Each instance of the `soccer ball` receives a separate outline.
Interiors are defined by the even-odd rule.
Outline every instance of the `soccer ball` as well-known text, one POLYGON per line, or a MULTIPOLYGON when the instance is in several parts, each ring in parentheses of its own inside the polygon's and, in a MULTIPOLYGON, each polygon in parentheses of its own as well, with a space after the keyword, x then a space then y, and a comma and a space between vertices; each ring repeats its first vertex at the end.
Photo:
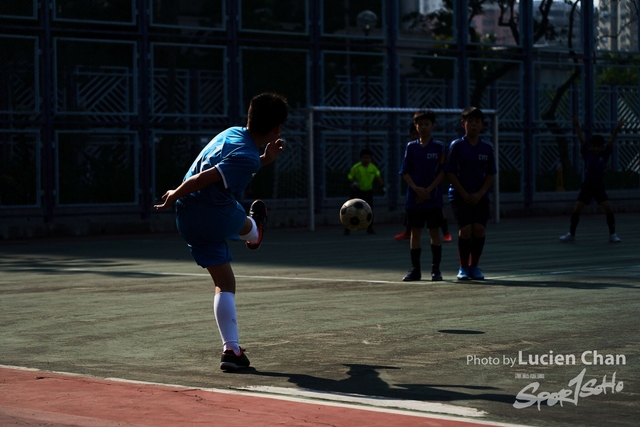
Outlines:
POLYGON ((355 198, 347 201, 343 204, 340 210, 340 220, 343 226, 350 230, 355 231, 367 228, 371 223, 373 216, 371 207, 367 202, 361 199, 355 198))

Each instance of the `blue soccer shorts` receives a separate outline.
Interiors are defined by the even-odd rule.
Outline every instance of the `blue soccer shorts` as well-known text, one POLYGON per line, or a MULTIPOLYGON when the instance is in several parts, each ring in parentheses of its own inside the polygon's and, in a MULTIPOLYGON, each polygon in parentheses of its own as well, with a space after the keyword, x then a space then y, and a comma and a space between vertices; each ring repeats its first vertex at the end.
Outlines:
POLYGON ((176 203, 176 225, 181 236, 187 244, 196 263, 204 268, 211 266, 222 265, 232 261, 232 257, 226 239, 237 239, 238 232, 242 229, 246 220, 246 212, 238 202, 220 206, 205 202, 195 198, 190 197, 179 199, 176 203))

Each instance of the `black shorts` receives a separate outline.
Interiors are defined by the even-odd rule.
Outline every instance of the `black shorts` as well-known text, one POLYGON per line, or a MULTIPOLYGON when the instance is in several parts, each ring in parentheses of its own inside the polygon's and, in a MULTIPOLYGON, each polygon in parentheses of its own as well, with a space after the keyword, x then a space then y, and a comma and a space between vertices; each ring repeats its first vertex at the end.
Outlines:
POLYGON ((350 198, 359 198, 363 200, 369 204, 372 209, 373 209, 374 204, 373 203, 373 190, 361 191, 363 190, 357 189, 353 189, 352 187, 350 194, 350 198))
POLYGON ((606 193, 604 184, 599 184, 583 183, 580 190, 577 200, 586 204, 586 205, 590 204, 591 200, 595 198, 596 202, 600 204, 605 201, 609 200, 607 193, 606 193))
POLYGON ((483 197, 476 205, 470 205, 462 201, 452 201, 451 204, 454 215, 460 228, 464 227, 471 224, 479 224, 485 227, 489 219, 490 213, 489 199, 487 197, 483 197))
POLYGON ((436 229, 442 226, 444 220, 442 208, 438 208, 424 209, 423 210, 415 209, 407 209, 406 214, 405 225, 415 228, 424 228, 425 223, 428 229, 436 229))

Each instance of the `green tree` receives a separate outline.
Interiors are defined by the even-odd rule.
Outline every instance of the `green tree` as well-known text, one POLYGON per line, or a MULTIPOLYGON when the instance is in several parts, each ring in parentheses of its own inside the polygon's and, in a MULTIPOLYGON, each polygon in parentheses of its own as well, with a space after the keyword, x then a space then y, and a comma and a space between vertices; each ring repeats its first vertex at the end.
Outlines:
POLYGON ((623 54, 613 54, 610 53, 601 55, 601 58, 607 59, 607 62, 620 65, 604 68, 596 78, 596 83, 600 85, 623 86, 632 86, 637 85, 640 77, 640 59, 638 56, 623 54))
MULTIPOLYGON (((556 139, 564 174, 573 174, 568 151, 568 139, 564 129, 560 126, 556 117, 563 99, 568 93, 570 88, 579 81, 582 69, 580 65, 581 59, 574 49, 575 24, 581 0, 556 0, 555 4, 562 3, 570 6, 568 29, 561 30, 555 27, 549 18, 555 0, 543 0, 538 3, 538 16, 533 23, 533 44, 535 45, 543 41, 556 41, 561 37, 566 37, 568 59, 572 69, 567 78, 556 89, 548 108, 540 114, 545 125, 556 139)), ((509 29, 516 47, 511 55, 517 57, 523 53, 520 47, 521 37, 518 20, 518 2, 514 0, 468 0, 468 28, 469 38, 468 53, 473 57, 488 59, 501 59, 503 54, 496 50, 492 40, 482 40, 471 24, 475 17, 483 15, 488 4, 497 5, 500 11, 498 24, 509 29)), ((518 64, 513 62, 485 61, 470 61, 470 75, 474 82, 470 100, 472 105, 480 105, 485 92, 497 81, 509 73, 517 70, 518 64)), ((453 0, 444 0, 442 8, 427 15, 414 14, 402 18, 416 28, 429 29, 435 40, 453 41, 453 0)), ((622 80, 637 83, 637 69, 615 76, 622 80)), ((632 24, 637 18, 638 0, 632 0, 629 7, 633 11, 629 15, 632 22, 623 24, 623 26, 632 24)), ((614 33, 603 37, 618 37, 614 33)), ((452 45, 447 45, 450 50, 457 49, 452 45)), ((609 78, 613 80, 611 73, 607 73, 609 78)))
POLYGON ((284 1, 280 0, 242 0, 242 28, 246 29, 300 32, 304 30, 305 24, 305 9, 304 2, 293 0, 284 1))

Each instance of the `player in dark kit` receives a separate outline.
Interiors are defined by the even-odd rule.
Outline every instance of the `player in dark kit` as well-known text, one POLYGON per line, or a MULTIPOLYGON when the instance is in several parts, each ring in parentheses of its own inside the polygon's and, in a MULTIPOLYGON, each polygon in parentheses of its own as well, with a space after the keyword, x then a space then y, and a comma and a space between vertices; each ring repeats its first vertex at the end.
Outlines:
POLYGON ((422 110, 414 113, 414 125, 419 134, 419 138, 407 144, 400 172, 403 178, 407 182, 406 205, 406 222, 411 228, 410 246, 411 268, 402 281, 416 281, 421 279, 421 234, 426 223, 430 238, 432 258, 431 275, 433 282, 442 280, 440 265, 442 254, 442 246, 439 229, 443 221, 441 183, 444 175, 442 167, 446 157, 446 148, 444 143, 432 137, 432 131, 435 125, 435 114, 429 110, 422 110))
MULTIPOLYGON (((441 225, 443 236, 442 238, 443 242, 452 242, 452 237, 448 229, 448 220, 443 209, 443 221, 441 225)), ((401 233, 395 235, 394 239, 399 241, 406 239, 410 239, 411 235, 411 226, 407 223, 406 214, 406 209, 404 222, 405 228, 401 233)), ((417 130, 414 122, 412 121, 409 128, 409 136, 410 142, 417 140, 421 137, 417 130)), ((441 184, 444 186, 445 184, 441 184)), ((446 149, 446 143, 445 146, 446 149)))
POLYGON ((612 153, 613 144, 618 132, 624 124, 624 120, 619 121, 607 145, 604 145, 604 138, 600 135, 594 135, 590 140, 590 145, 586 144, 577 118, 573 116, 573 122, 576 127, 577 134, 581 144, 581 152, 584 162, 584 177, 579 194, 572 213, 570 221, 570 232, 560 237, 560 242, 574 242, 576 229, 578 224, 581 210, 595 198, 596 202, 602 207, 606 215, 606 220, 609 230, 609 242, 614 243, 620 243, 621 239, 617 235, 615 229, 615 219, 608 196, 605 190, 604 181, 604 176, 606 167, 608 160, 612 153))
POLYGON ((459 272, 457 276, 458 280, 484 280, 484 275, 477 266, 485 244, 486 226, 490 213, 488 191, 493 182, 496 171, 495 154, 493 144, 479 136, 484 124, 484 113, 476 107, 469 107, 462 112, 461 123, 465 130, 465 135, 451 143, 444 170, 450 182, 449 199, 459 226, 459 235, 458 245, 460 264, 459 272))

